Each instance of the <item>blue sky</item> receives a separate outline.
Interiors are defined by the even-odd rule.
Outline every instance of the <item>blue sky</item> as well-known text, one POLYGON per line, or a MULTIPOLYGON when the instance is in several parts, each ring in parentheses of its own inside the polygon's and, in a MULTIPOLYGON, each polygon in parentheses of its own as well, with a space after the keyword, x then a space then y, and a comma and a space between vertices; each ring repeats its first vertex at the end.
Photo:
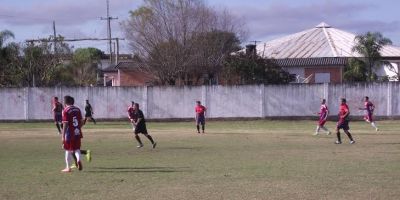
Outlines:
MULTIPOLYGON (((244 21, 248 30, 248 41, 257 40, 265 41, 311 28, 323 21, 334 27, 355 33, 363 33, 367 31, 379 31, 392 40, 394 44, 400 46, 400 0, 384 0, 378 1, 374 0, 206 0, 207 3, 218 9, 227 9, 234 15, 244 21)), ((52 34, 52 20, 56 21, 57 32, 67 38, 97 37, 102 38, 106 37, 106 23, 99 18, 106 15, 106 0, 0 0, 0 30, 7 29, 13 31, 16 36, 15 41, 20 42, 26 40, 47 37, 52 34)), ((113 21, 113 37, 124 37, 119 23, 127 19, 129 10, 133 10, 141 4, 142 0, 110 0, 111 15, 120 19, 113 21)), ((106 52, 106 41, 99 42, 84 42, 70 44, 75 47, 94 46, 106 52)), ((124 42, 122 46, 124 53, 129 53, 129 48, 124 42)))

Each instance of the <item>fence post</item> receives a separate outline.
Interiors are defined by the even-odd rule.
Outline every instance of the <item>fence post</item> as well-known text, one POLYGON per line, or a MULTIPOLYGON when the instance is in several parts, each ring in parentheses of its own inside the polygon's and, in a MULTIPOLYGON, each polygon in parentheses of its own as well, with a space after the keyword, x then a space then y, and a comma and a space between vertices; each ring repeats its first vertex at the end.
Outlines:
POLYGON ((386 84, 388 84, 387 91, 387 116, 390 117, 392 116, 392 102, 393 104, 392 98, 392 94, 393 90, 392 85, 389 81, 389 83, 386 84))
POLYGON ((210 111, 210 107, 208 106, 207 97, 207 86, 203 85, 201 87, 201 101, 203 105, 207 108, 206 117, 207 117, 211 116, 209 115, 210 111))
POLYGON ((149 104, 148 101, 148 87, 150 86, 145 85, 147 86, 142 86, 144 87, 143 90, 143 105, 141 107, 144 112, 145 116, 150 119, 151 117, 149 113, 148 104, 149 104))
POLYGON ((29 119, 29 99, 30 101, 29 95, 30 97, 29 92, 29 87, 25 87, 24 90, 24 115, 25 121, 28 121, 29 119))
POLYGON ((264 99, 265 95, 265 86, 266 85, 263 84, 259 85, 259 90, 260 98, 259 103, 260 101, 260 117, 263 118, 265 117, 265 97, 264 99))

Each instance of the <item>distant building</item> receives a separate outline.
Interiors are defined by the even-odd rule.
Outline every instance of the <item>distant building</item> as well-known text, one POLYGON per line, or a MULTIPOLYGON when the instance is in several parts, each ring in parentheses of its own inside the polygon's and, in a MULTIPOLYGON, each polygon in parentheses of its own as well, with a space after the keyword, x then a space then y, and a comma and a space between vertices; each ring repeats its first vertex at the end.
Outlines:
POLYGON ((140 67, 137 62, 129 61, 124 61, 115 66, 110 66, 102 70, 103 72, 103 81, 104 86, 138 86, 151 85, 154 83, 155 79, 151 73, 147 72, 140 67))
MULTIPOLYGON (((355 34, 334 28, 325 23, 321 23, 314 28, 263 43, 256 45, 258 55, 267 58, 275 59, 276 63, 281 66, 290 73, 296 75, 298 83, 341 83, 343 80, 343 70, 350 58, 363 57, 356 52, 352 52, 352 48, 355 44, 355 34)), ((384 60, 389 61, 395 70, 399 71, 400 61, 400 48, 390 45, 384 46, 381 52, 384 60)), ((391 77, 396 74, 390 71, 388 66, 380 66, 375 72, 380 76, 386 76, 391 77)))

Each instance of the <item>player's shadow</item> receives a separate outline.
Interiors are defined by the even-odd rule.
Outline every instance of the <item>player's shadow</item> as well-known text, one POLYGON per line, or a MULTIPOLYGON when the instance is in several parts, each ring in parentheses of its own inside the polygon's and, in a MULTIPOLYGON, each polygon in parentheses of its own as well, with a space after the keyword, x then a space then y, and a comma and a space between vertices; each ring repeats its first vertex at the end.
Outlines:
POLYGON ((169 173, 186 172, 190 172, 190 168, 188 167, 93 167, 90 169, 95 169, 93 170, 88 170, 85 172, 92 173, 169 173))

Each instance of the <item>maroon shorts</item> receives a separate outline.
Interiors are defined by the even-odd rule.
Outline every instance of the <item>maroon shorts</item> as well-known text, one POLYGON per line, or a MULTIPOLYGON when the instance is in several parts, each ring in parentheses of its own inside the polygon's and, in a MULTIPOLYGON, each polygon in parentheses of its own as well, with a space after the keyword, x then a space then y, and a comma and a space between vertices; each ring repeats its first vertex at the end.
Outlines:
POLYGON ((74 139, 76 140, 64 141, 63 146, 64 149, 68 151, 72 151, 79 150, 81 146, 81 139, 74 139))
POLYGON ((326 120, 324 119, 320 119, 318 123, 319 126, 324 126, 326 122, 326 120))
POLYGON ((369 122, 373 122, 373 119, 372 114, 368 114, 364 116, 364 120, 368 121, 369 122))

